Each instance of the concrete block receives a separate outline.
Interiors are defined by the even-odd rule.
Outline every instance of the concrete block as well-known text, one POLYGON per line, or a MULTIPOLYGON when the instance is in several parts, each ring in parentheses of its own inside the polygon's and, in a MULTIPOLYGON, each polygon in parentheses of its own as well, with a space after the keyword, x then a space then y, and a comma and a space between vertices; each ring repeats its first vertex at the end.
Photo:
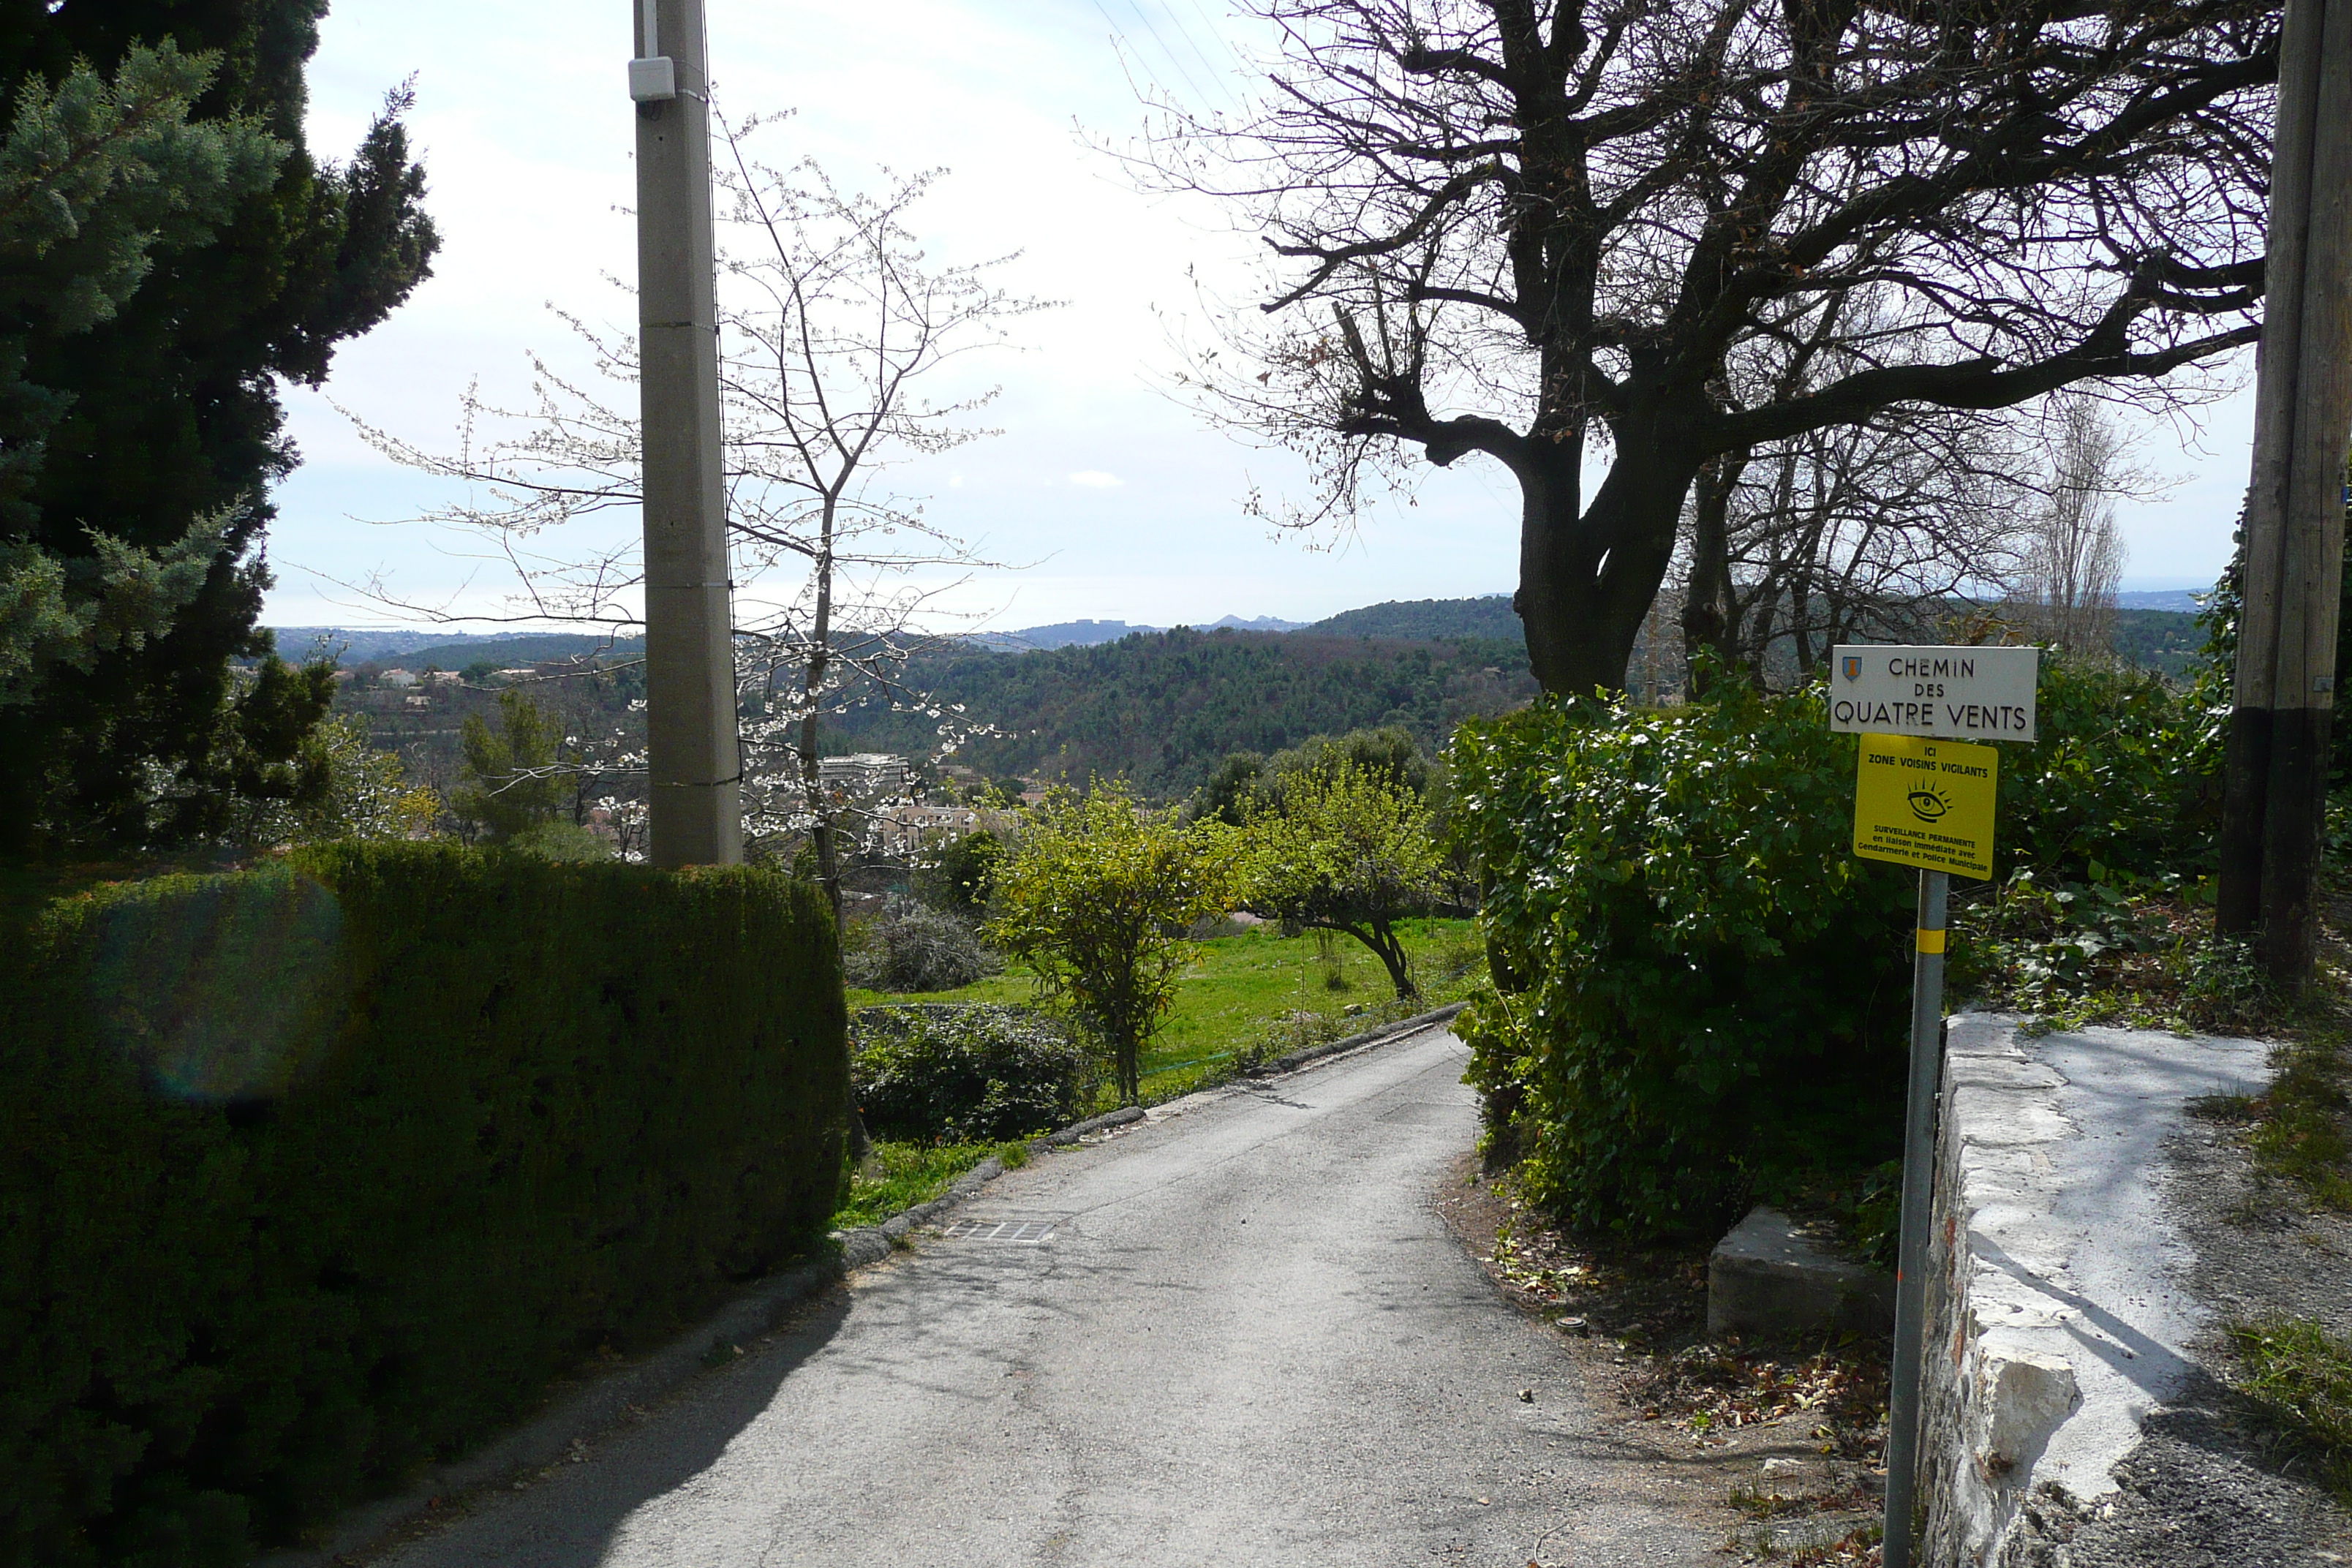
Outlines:
POLYGON ((2059 1425, 2080 1405, 2081 1397, 2073 1365, 2053 1355, 2015 1348, 2005 1354, 1991 1353, 1989 1345, 1977 1371, 1983 1391, 1980 1396, 1985 1412, 1982 1446, 1977 1457, 1980 1474, 1990 1479, 2032 1468, 2059 1425))
POLYGON ((1773 1337, 1848 1329, 1874 1333, 1892 1332, 1895 1285, 1891 1275, 1832 1257, 1804 1236, 1780 1212, 1761 1206, 1753 1209, 1716 1247, 1709 1260, 1708 1335, 1773 1337))

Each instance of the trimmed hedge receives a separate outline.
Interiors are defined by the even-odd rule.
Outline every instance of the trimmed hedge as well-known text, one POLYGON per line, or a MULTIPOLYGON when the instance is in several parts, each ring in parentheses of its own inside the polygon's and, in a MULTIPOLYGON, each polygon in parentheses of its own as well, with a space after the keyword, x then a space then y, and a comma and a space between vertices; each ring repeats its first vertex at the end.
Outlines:
POLYGON ((677 1329, 727 1287, 817 1241, 840 1190, 846 1104, 845 1016, 829 913, 809 887, 754 869, 678 875, 426 846, 328 846, 267 870, 129 885, 52 906, 8 964, 0 1088, 0 1561, 12 1564, 231 1564, 478 1440, 528 1409, 551 1379, 603 1347, 630 1349, 677 1329))

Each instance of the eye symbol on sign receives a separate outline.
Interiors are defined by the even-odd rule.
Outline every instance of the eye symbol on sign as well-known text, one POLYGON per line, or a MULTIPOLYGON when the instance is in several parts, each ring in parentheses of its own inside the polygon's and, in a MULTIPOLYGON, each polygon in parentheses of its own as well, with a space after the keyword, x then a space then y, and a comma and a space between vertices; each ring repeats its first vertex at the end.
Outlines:
POLYGON ((1941 819, 1950 808, 1950 801, 1938 792, 1929 788, 1921 787, 1909 792, 1907 801, 1914 815, 1923 822, 1933 823, 1941 819))

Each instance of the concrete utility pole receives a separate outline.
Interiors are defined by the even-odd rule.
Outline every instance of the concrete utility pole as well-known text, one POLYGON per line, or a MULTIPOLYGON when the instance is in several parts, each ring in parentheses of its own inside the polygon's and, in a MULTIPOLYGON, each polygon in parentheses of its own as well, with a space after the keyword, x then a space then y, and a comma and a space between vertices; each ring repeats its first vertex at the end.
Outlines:
POLYGON ((741 862, 740 790, 718 370, 714 251, 703 0, 635 0, 638 49, 627 74, 636 113, 642 466, 645 543, 650 860, 660 868, 741 862))
POLYGON ((2265 319, 2259 354, 2254 453, 2247 511, 2243 593, 2226 772, 2217 928, 2226 934, 2259 933, 2260 951, 2273 979, 2298 988, 2310 974, 2315 951, 2315 894, 2327 781, 2343 542, 2343 493, 2347 440, 2352 435, 2352 0, 2286 0, 2267 249, 2265 319))

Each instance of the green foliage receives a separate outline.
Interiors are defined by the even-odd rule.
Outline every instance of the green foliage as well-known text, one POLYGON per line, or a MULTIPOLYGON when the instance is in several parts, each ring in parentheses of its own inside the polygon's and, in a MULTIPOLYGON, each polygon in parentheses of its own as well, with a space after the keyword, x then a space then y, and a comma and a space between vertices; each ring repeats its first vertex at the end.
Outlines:
POLYGON ((2289 1439, 2315 1462, 2326 1483, 2340 1499, 2352 1505, 2352 1347, 2310 1318, 2229 1324, 2226 1332, 2246 1371, 2239 1387, 2263 1405, 2289 1439))
POLYGON ((2074 1028, 2098 1022, 2192 1032, 2260 1033, 2274 1025, 2278 1000, 2246 944, 2213 936, 2211 927, 2212 882, 2167 871, 2145 878, 2093 861, 2084 881, 2042 877, 2032 867, 2018 868, 2005 882, 1969 890, 1954 908, 1948 984, 1956 998, 2038 1015, 2040 1025, 2074 1028))
POLYGON ((2320 1205, 2340 1211, 2352 1211, 2352 1096, 2346 1093, 2346 1064, 2340 1022, 2310 1030, 2305 1037, 2281 1047, 2273 1080, 2251 1108, 2257 1119, 2248 1136, 2257 1166, 2265 1176, 2294 1183, 2320 1205))
MULTIPOLYGON (((1309 1032, 1315 1039, 1340 1037, 1387 1020, 1396 1004, 1364 1001, 1362 989, 1331 992, 1320 981, 1321 960, 1315 935, 1283 936, 1274 924, 1260 924, 1232 934, 1191 941, 1190 961, 1179 970, 1173 1001, 1139 1057, 1140 1096, 1149 1103, 1171 1099, 1229 1075, 1234 1067, 1297 1047, 1271 1040, 1309 1032)), ((1470 921, 1431 918, 1408 921, 1399 930, 1426 996, 1406 1012, 1467 997, 1484 976, 1486 953, 1470 921)), ((942 1003, 1025 1003, 1034 997, 1034 976, 1015 962, 1001 974, 936 998, 942 1003)), ((852 1007, 896 1000, 877 994, 852 991, 852 1007)))
POLYGON ((506 842, 506 847, 514 852, 553 862, 567 863, 593 863, 614 858, 613 845, 586 827, 565 820, 541 822, 522 831, 506 842))
POLYGON ((1099 1068, 1091 1052, 1051 1016, 1031 1008, 1000 1005, 916 1005, 860 1009, 852 1021, 852 1089, 866 1125, 879 1137, 955 1143, 1015 1138, 1064 1126, 1086 1114, 1100 1082, 1099 1068))
POLYGON ((988 899, 989 879, 1004 852, 1003 840, 994 832, 982 827, 937 847, 918 876, 925 891, 957 912, 975 916, 984 910, 988 899))
POLYGON ((1342 768, 1352 768, 1363 774, 1378 776, 1394 787, 1418 797, 1429 795, 1437 784, 1437 772, 1411 732, 1400 726, 1391 725, 1375 729, 1358 729, 1335 737, 1318 734, 1267 760, 1265 793, 1279 796, 1294 779, 1328 775, 1342 768))
POLYGON ((1590 700, 1549 702, 1505 720, 1465 725, 1450 751, 1459 832, 1476 851, 1488 881, 1483 922, 1496 986, 1459 1024, 1498 1144, 1523 1148, 1528 1193, 1574 1224, 1654 1234, 1717 1224, 1758 1188, 1797 1180, 1827 1157, 1867 1166, 1886 1158, 1899 1139, 1911 879, 1849 853, 1855 741, 1830 734, 1818 690, 1770 698, 1723 682, 1707 702, 1653 710, 1590 700))
MULTIPOLYGON (((1816 690, 1773 698, 1733 689, 1685 708, 1654 710, 1581 700, 1464 728, 1452 751, 1460 834, 1487 878, 1486 929, 1497 991, 1463 1025, 1499 1152, 1524 1152, 1530 1191, 1574 1223, 1653 1232, 1714 1222, 1747 1198, 1825 1184, 1843 1189, 1887 1153, 1899 1122, 1912 877, 1851 856, 1853 738, 1829 735, 1816 690)), ((2095 983, 2171 1018, 2226 1023, 2263 1004, 2243 966, 2181 923, 2179 864, 2205 852, 2217 808, 2210 772, 2220 756, 2210 711, 2148 672, 2050 658, 2041 674, 2038 745, 2002 748, 1996 885, 1958 894, 1954 989, 1997 987, 2006 1002, 2056 1005, 2095 983)))
POLYGON ((730 1280, 756 1274, 818 1237, 839 1192, 846 1106, 845 1023, 827 909, 813 889, 765 873, 564 866, 447 846, 337 845, 260 872, 128 884, 57 904, 1 961, 0 1096, 0 1564, 236 1563, 500 1429, 585 1355, 654 1342, 707 1307, 730 1280))
POLYGON ((1186 810, 1192 820, 1214 819, 1235 828, 1243 826, 1253 803, 1256 800, 1266 774, 1265 758, 1255 752, 1240 752, 1226 755, 1193 796, 1186 810))
POLYGON ((21 852, 152 847, 213 833, 222 813, 189 802, 222 774, 210 754, 238 691, 232 661, 269 652, 255 624, 269 574, 261 553, 272 485, 295 465, 278 393, 283 382, 321 383, 336 346, 382 320, 425 274, 435 236, 421 214, 422 174, 409 160, 395 92, 348 165, 320 165, 304 146, 302 72, 324 0, 110 0, 16 9, 0 35, 0 74, 10 112, 0 169, 0 597, 32 612, 0 637, 0 666, 15 666, 0 712, 0 828, 21 852))
POLYGON ((410 782, 399 754, 372 745, 365 717, 354 714, 329 718, 310 732, 310 742, 319 747, 326 762, 329 784, 320 799, 285 838, 290 842, 313 843, 340 837, 373 841, 411 839, 429 834, 442 804, 430 787, 410 782))
POLYGON ((1124 784, 1099 784, 1087 796, 1058 790, 1048 798, 993 878, 999 912, 985 929, 998 947, 1028 962, 1043 994, 1066 1000, 1098 1032, 1110 1049, 1123 1104, 1140 1098, 1139 1054, 1172 1001, 1178 973, 1192 956, 1182 933, 1196 921, 1230 909, 1228 862, 1221 824, 1178 825, 1173 815, 1140 809, 1124 784))
POLYGON ((2126 662, 2178 679, 2193 678, 2200 667, 2204 638, 2198 616, 2188 611, 2123 608, 2114 612, 2113 647, 2117 657, 2126 662))
POLYGON ((1444 893, 1445 863, 1429 810, 1417 792, 1381 763, 1361 763, 1334 747, 1331 757, 1285 777, 1276 800, 1254 806, 1247 816, 1236 872, 1241 904, 1255 914, 1351 935, 1381 959, 1401 1000, 1417 995, 1406 953, 1394 929, 1401 920, 1430 910, 1444 893))
POLYGON ((568 783, 556 770, 562 737, 557 721, 521 690, 509 688, 498 695, 501 723, 495 731, 479 715, 467 715, 462 729, 464 782, 452 797, 452 807, 493 843, 509 841, 552 821, 563 804, 568 783))
POLYGON ((2182 865, 2203 854, 2218 826, 2223 714, 2210 712, 2152 672, 2044 655, 2037 695, 2039 741, 2034 745, 2001 747, 1996 866, 2001 874, 2028 866, 2043 879, 2086 879, 2095 862, 2144 875, 2182 865))

